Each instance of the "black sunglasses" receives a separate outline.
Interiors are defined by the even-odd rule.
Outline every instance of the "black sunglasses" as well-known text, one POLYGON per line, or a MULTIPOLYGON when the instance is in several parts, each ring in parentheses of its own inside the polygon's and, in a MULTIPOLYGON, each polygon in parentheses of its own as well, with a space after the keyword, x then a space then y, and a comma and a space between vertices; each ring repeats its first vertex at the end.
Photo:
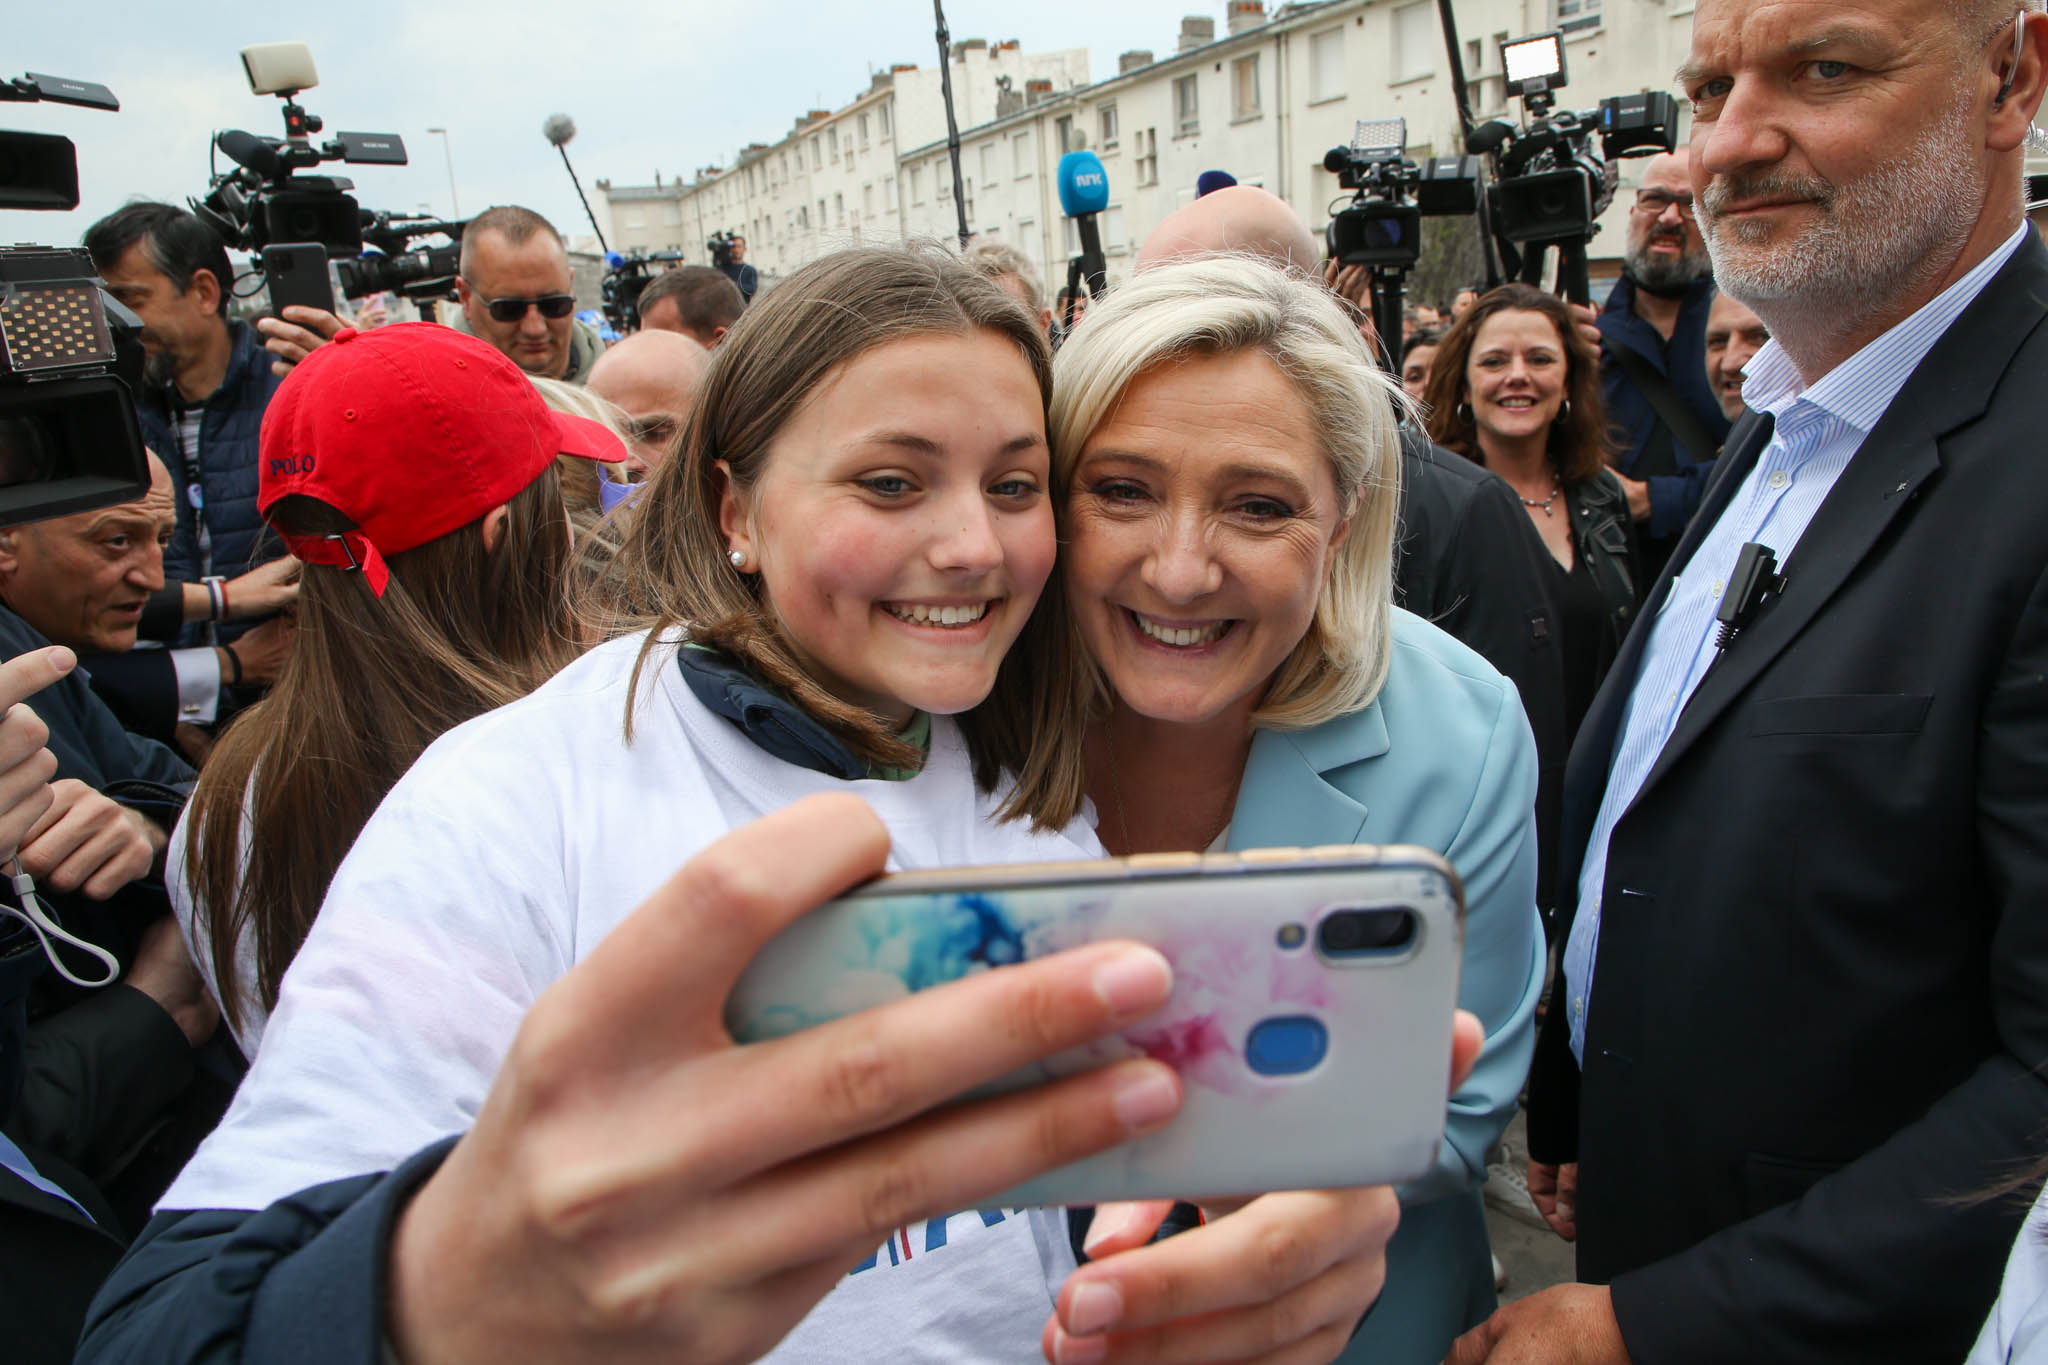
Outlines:
POLYGON ((543 318, 556 320, 570 316, 576 307, 572 294, 552 294, 534 298, 486 298, 471 282, 469 286, 486 308, 491 318, 499 323, 514 323, 522 320, 530 307, 538 309, 543 318))

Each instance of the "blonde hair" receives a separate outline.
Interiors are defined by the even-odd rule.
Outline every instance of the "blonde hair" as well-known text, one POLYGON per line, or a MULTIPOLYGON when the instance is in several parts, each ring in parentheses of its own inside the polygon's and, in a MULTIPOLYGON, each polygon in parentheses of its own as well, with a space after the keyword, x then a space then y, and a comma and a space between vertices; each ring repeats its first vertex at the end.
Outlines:
MULTIPOLYGON (((610 518, 604 513, 601 489, 606 477, 598 462, 570 455, 557 455, 555 464, 572 533, 571 597, 591 643, 621 629, 619 599, 623 594, 613 572, 624 537, 623 518, 631 514, 626 507, 610 518)), ((559 380, 529 374, 528 378, 548 408, 601 423, 626 443, 629 419, 621 408, 582 387, 559 380)))
MULTIPOLYGON (((1062 509, 1082 449, 1140 375, 1181 358, 1259 351, 1276 365, 1297 390, 1335 481, 1348 533, 1336 552, 1307 632, 1278 668, 1252 722, 1267 729, 1300 730, 1358 711, 1378 696, 1390 663, 1394 535, 1400 476, 1398 421, 1408 402, 1396 383, 1381 371, 1357 328, 1327 290, 1247 254, 1194 257, 1145 269, 1105 297, 1056 356, 1049 423, 1055 492, 1062 509)), ((1033 699, 1029 751, 1013 761, 1020 781, 1009 810, 1073 814, 1080 806, 1083 782, 1080 735, 1085 722, 1108 708, 1109 688, 1099 668, 1082 647, 1063 594, 1050 594, 1053 609, 1032 624, 1050 637, 1025 637, 1018 647, 1050 651, 1056 662, 1050 674, 1072 680, 1033 699)))

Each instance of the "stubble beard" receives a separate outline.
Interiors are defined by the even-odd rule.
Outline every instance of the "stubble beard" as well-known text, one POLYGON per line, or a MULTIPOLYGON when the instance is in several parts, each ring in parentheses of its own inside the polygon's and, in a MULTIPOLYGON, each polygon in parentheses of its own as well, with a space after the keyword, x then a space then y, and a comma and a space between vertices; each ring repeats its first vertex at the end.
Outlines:
POLYGON ((1712 183, 1702 197, 1701 226, 1718 286, 1753 309, 1781 340, 1818 329, 1836 333, 1876 316, 1947 272, 1974 229, 1988 188, 1973 172, 1965 118, 1973 92, 1959 85, 1945 109, 1909 150, 1853 181, 1840 183, 1790 174, 1766 174, 1712 183), (1782 196, 1809 200, 1819 211, 1819 220, 1790 238, 1773 243, 1774 225, 1758 221, 1718 222, 1718 212, 1733 201, 1782 196))

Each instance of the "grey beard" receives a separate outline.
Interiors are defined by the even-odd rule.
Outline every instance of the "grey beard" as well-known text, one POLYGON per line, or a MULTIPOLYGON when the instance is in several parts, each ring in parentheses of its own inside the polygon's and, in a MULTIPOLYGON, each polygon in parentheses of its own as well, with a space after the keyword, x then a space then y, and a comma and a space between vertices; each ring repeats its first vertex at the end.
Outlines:
POLYGON ((1682 250, 1679 257, 1667 261, 1649 257, 1647 239, 1642 246, 1630 248, 1625 254, 1624 260, 1630 274, 1638 283, 1654 291, 1679 290, 1707 277, 1713 266, 1706 252, 1682 250))

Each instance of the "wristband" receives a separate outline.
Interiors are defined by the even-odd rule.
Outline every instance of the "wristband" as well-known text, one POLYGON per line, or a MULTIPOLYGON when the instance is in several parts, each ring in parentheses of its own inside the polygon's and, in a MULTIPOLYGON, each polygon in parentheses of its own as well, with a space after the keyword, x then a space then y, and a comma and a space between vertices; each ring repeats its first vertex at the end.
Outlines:
POLYGON ((205 576, 201 581, 209 596, 211 608, 211 621, 220 622, 226 619, 226 604, 225 581, 221 576, 205 576))
POLYGON ((227 658, 230 674, 228 681, 229 686, 240 686, 243 682, 243 669, 241 661, 231 647, 221 646, 221 651, 227 658))

